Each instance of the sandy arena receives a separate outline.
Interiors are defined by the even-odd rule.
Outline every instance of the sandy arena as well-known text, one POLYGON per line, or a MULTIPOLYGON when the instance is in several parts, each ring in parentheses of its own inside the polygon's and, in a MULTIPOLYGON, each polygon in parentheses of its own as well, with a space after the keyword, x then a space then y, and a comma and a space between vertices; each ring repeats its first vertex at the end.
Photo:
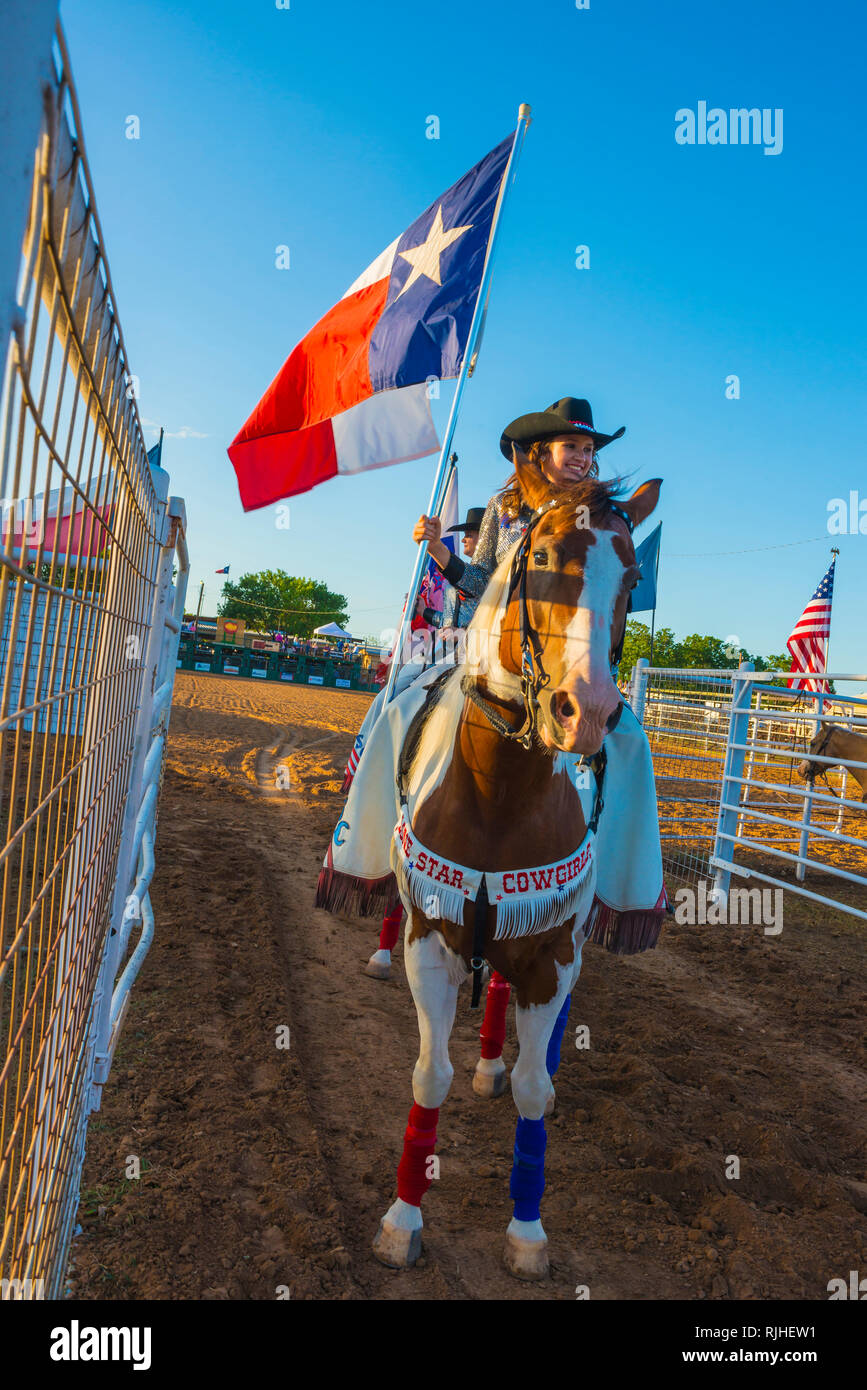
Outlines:
MULTIPOLYGON (((865 990, 864 923, 787 893, 783 934, 765 937, 761 927, 666 926, 656 951, 624 960, 587 946, 557 1078, 558 1109, 549 1122, 544 1221, 550 1242, 552 1277, 539 1285, 518 1284, 501 1267, 516 1113, 510 1096, 483 1102, 470 1089, 481 1018, 462 989, 451 1049, 456 1078, 439 1120, 440 1175, 425 1199, 425 1253, 414 1271, 395 1273, 377 1264, 369 1247, 380 1217, 393 1199, 419 1035, 398 947, 392 981, 374 982, 361 971, 376 942, 379 922, 335 919, 312 908, 318 869, 341 808, 340 781, 368 696, 336 691, 178 672, 157 832, 156 939, 137 984, 100 1111, 90 1125, 70 1283, 73 1296, 96 1299, 276 1299, 281 1288, 293 1299, 574 1299, 581 1284, 593 1299, 828 1299, 828 1280, 867 1268, 867 1190, 862 1126, 867 1089, 859 1016, 865 990), (573 1046, 578 1024, 590 1027, 590 1050, 573 1046), (141 1178, 124 1177, 129 1154, 141 1159, 141 1178), (274 1045, 280 1026, 291 1029, 288 1052, 274 1045), (730 1154, 740 1159, 740 1178, 725 1176, 730 1154)), ((515 1056, 514 1023, 510 1017, 506 1062, 515 1056)))

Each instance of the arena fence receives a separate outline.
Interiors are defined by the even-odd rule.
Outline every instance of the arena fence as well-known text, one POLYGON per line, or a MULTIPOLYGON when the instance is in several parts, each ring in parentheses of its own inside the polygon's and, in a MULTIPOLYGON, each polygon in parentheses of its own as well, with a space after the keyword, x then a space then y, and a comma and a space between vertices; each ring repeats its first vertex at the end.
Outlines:
MULTIPOLYGON (((0 459, 3 503, 0 554, 0 804, 4 823, 0 852, 0 1269, 3 1298, 59 1297, 78 1203, 88 1116, 98 1105, 131 987, 154 932, 147 887, 153 874, 155 818, 189 566, 183 501, 168 496, 168 477, 158 463, 159 449, 146 450, 101 231, 63 33, 40 1, 29 18, 48 13, 47 29, 16 19, 22 74, 40 71, 42 94, 30 133, 15 128, 20 167, 35 152, 17 281, 0 287, 12 309, 2 320, 5 368, 0 406, 0 459)), ((26 109, 28 91, 3 93, 9 108, 26 109)))
POLYGON ((686 883, 709 878, 720 893, 727 895, 732 874, 789 890, 867 920, 867 803, 861 799, 867 764, 867 697, 853 693, 853 686, 867 683, 867 676, 829 672, 823 678, 834 682, 835 692, 827 694, 790 690, 783 683, 789 672, 755 672, 749 664, 732 671, 651 668, 641 659, 634 668, 629 702, 646 730, 654 762, 664 865, 673 878, 686 883), (839 756, 818 755, 810 760, 822 771, 810 782, 798 771, 817 728, 837 725, 865 738, 862 753, 857 738, 842 767, 839 756))

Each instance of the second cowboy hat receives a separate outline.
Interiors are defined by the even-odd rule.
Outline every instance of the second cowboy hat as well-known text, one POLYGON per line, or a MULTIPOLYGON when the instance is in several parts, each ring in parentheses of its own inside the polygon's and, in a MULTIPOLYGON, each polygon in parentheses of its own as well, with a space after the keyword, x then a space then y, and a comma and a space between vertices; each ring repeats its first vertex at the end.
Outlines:
POLYGON ((500 442, 500 449, 504 456, 511 461, 513 443, 524 449, 533 443, 569 434, 586 434, 592 436, 598 449, 621 437, 626 432, 623 426, 611 435, 597 431, 594 426, 591 406, 586 399, 574 398, 563 398, 544 411, 527 414, 517 418, 503 432, 500 442))
POLYGON ((465 523, 459 524, 448 528, 448 533, 464 531, 479 530, 485 513, 485 508, 478 507, 468 508, 465 523))

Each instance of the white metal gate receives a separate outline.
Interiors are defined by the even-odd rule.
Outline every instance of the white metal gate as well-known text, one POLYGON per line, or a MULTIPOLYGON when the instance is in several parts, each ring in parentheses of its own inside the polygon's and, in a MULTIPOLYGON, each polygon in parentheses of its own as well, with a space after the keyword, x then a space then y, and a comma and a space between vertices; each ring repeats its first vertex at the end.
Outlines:
POLYGON ((812 761, 827 770, 823 779, 806 780, 797 772, 816 729, 832 723, 867 737, 867 697, 852 692, 867 676, 844 673, 823 673, 836 684, 833 695, 790 690, 783 684, 788 672, 756 673, 747 664, 735 671, 650 668, 640 659, 633 672, 629 702, 647 732, 654 763, 664 864, 673 877, 685 882, 708 878, 725 895, 732 874, 784 888, 867 921, 867 809, 855 773, 867 770, 867 757, 848 757, 844 768, 832 757, 820 755, 812 761))

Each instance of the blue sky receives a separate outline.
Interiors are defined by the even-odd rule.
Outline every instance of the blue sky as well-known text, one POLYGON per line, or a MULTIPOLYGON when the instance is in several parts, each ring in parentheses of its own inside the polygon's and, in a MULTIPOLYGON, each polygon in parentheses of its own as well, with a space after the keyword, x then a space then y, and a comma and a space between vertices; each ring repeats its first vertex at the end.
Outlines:
MULTIPOLYGON (((865 338, 863 129, 856 97, 863 87, 864 10, 854 4, 735 0, 721 7, 594 0, 582 11, 570 0, 408 7, 393 0, 312 0, 187 3, 62 0, 64 18, 110 264, 144 419, 167 428, 163 463, 188 509, 192 603, 205 579, 204 612, 215 612, 224 564, 233 577, 268 566, 318 578, 349 597, 351 631, 374 634, 396 622, 413 563, 412 524, 427 503, 435 458, 331 482, 291 501, 291 526, 277 529, 274 507, 244 515, 226 447, 295 344, 385 246, 514 127, 519 102, 530 101, 534 114, 502 229, 483 353, 466 391, 458 433, 462 505, 483 505, 505 478, 497 438, 510 419, 566 395, 589 397, 598 428, 628 432, 601 454, 602 472, 664 477, 658 625, 737 638, 751 651, 779 651, 839 545, 830 658, 835 670, 866 671, 867 535, 827 536, 828 502, 853 490, 867 503, 864 433, 865 338), (681 145, 675 141, 675 111, 707 106, 783 109, 783 151, 767 156, 761 146, 681 145), (275 269, 275 249, 290 247, 290 270, 275 269), (140 117, 140 140, 125 138, 127 116, 140 117), (440 117, 440 140, 424 137, 430 114, 440 117), (590 269, 575 268, 578 245, 590 247, 590 269), (740 399, 725 398, 729 375, 740 378, 740 399)), ((449 386, 435 414, 444 426, 449 386)))

